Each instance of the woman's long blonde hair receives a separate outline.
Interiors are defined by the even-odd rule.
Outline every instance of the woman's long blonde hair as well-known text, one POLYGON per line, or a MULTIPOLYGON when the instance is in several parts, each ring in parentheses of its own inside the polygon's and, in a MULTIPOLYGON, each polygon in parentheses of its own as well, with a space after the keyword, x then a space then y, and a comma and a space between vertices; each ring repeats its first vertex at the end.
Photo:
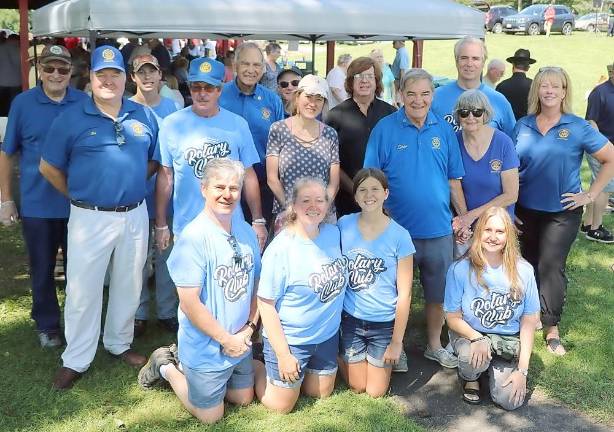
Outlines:
POLYGON ((510 283, 510 293, 512 300, 518 301, 523 297, 522 282, 519 275, 518 266, 519 261, 522 260, 518 240, 517 231, 507 210, 501 207, 490 207, 481 215, 477 221, 471 246, 462 257, 469 259, 471 269, 475 274, 478 284, 487 291, 489 290, 484 281, 483 276, 487 262, 481 243, 481 238, 488 220, 492 217, 499 217, 504 222, 506 237, 506 243, 502 250, 503 260, 503 269, 510 283))

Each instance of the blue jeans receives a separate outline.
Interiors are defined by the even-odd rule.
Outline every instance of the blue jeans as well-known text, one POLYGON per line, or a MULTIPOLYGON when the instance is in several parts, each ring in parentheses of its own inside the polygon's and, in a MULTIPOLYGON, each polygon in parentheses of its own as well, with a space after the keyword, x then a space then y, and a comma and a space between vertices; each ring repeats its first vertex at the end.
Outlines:
POLYGON ((149 319, 149 307, 150 293, 148 287, 148 281, 149 277, 148 270, 151 266, 151 257, 155 255, 155 291, 157 318, 162 319, 174 318, 177 316, 178 300, 176 289, 168 270, 166 262, 172 250, 172 244, 166 249, 160 252, 154 245, 154 222, 150 219, 150 232, 148 244, 148 258, 143 270, 143 282, 139 306, 134 319, 143 320, 149 319))
POLYGON ((32 304, 31 317, 35 321, 38 332, 58 332, 60 328, 60 309, 57 297, 54 275, 58 247, 62 246, 64 257, 64 268, 66 268, 67 219, 59 218, 42 218, 22 217, 22 230, 28 252, 32 285, 32 304))
POLYGON ((340 354, 346 363, 356 363, 365 360, 370 364, 376 367, 391 367, 391 365, 386 365, 383 360, 384 353, 391 341, 394 327, 394 321, 382 322, 375 322, 359 319, 343 311, 341 325, 340 354))

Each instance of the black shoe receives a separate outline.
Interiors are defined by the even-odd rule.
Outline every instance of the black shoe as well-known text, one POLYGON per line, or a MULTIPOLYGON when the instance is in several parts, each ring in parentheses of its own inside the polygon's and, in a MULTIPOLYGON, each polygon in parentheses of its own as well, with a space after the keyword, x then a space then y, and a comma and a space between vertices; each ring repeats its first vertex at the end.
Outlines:
POLYGON ((581 224, 580 230, 582 233, 586 233, 590 230, 591 226, 590 224, 588 225, 581 224))
POLYGON ((142 336, 146 331, 147 325, 147 320, 145 320, 135 319, 134 326, 134 338, 138 338, 142 336))
POLYGON ((138 383, 145 389, 150 389, 161 380, 160 367, 167 364, 176 364, 174 358, 171 348, 174 346, 170 346, 160 347, 153 352, 144 366, 140 370, 138 374, 138 383))
POLYGON ((595 241, 603 243, 614 243, 614 237, 611 232, 610 232, 601 225, 595 230, 590 230, 586 233, 586 237, 588 240, 595 241))
POLYGON ((162 319, 158 319, 158 323, 167 331, 171 333, 177 333, 178 329, 178 321, 176 317, 172 318, 162 319))

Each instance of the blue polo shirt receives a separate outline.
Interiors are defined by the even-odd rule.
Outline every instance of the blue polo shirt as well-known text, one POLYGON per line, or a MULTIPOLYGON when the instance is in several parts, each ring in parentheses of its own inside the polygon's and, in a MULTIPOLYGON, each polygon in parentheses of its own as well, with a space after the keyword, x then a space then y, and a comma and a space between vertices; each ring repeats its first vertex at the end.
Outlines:
MULTIPOLYGON (((505 133, 511 137, 516 121, 512 108, 508 100, 500 93, 494 89, 482 83, 478 89, 486 95, 493 109, 493 116, 489 124, 493 127, 505 133)), ((458 99, 466 90, 462 88, 455 81, 446 85, 436 88, 434 98, 431 108, 433 112, 443 118, 454 127, 455 132, 462 128, 454 120, 453 112, 458 99)))
POLYGON ((157 152, 158 127, 152 111, 128 99, 124 99, 116 122, 125 140, 125 144, 119 145, 114 121, 99 110, 92 99, 88 98, 64 111, 53 123, 43 147, 42 159, 66 173, 70 200, 81 201, 88 204, 106 207, 129 205, 142 201, 146 196, 147 165, 157 152))
POLYGON ((39 165, 43 143, 48 134, 52 121, 62 112, 76 103, 87 98, 86 94, 69 86, 63 100, 59 102, 49 99, 40 85, 19 95, 12 102, 2 149, 8 156, 21 152, 20 167, 21 214, 25 217, 48 218, 67 218, 69 214, 69 200, 50 184, 39 172, 39 165))
POLYGON ((219 105, 224 108, 244 118, 247 122, 257 151, 260 159, 260 163, 253 166, 260 180, 265 179, 265 170, 264 163, 266 156, 266 148, 268 140, 269 129, 273 123, 284 118, 284 109, 280 97, 272 91, 261 85, 257 84, 253 93, 249 95, 242 93, 237 84, 235 79, 225 84, 219 99, 219 105))
POLYGON ((534 210, 549 212, 559 212, 564 210, 560 202, 562 193, 576 193, 581 192, 580 169, 584 152, 592 154, 598 151, 608 142, 607 138, 596 130, 586 121, 579 117, 572 114, 563 114, 558 123, 543 136, 538 128, 535 115, 531 115, 521 118, 516 125, 512 138, 515 143, 520 162, 519 173, 519 195, 518 204, 523 207, 534 210))
POLYGON ((449 179, 457 179, 463 177, 464 173, 458 142, 452 129, 446 122, 429 111, 423 127, 419 129, 412 124, 407 117, 404 108, 380 120, 370 134, 365 155, 364 167, 374 167, 383 170, 388 177, 390 194, 385 204, 394 220, 410 232, 412 238, 419 239, 437 238, 452 234, 451 220, 449 179))

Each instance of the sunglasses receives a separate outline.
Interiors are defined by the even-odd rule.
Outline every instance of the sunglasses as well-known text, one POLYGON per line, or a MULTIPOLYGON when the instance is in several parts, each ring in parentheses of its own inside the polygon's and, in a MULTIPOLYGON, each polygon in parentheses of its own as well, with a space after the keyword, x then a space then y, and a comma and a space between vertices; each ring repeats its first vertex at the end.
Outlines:
POLYGON ((541 73, 549 71, 562 72, 563 72, 563 68, 555 66, 547 66, 539 69, 538 73, 541 73))
POLYGON ((461 109, 457 110, 458 115, 462 118, 466 118, 468 117, 470 113, 474 116, 472 117, 478 118, 482 116, 484 114, 485 110, 480 108, 474 108, 472 109, 461 109))
POLYGON ((123 125, 121 122, 115 121, 113 123, 116 136, 116 140, 119 147, 126 143, 126 140, 124 135, 123 134, 123 125))
POLYGON ((190 86, 190 91, 197 93, 205 92, 206 93, 214 93, 218 88, 219 87, 207 84, 193 84, 191 85, 190 86))
POLYGON ((277 84, 282 88, 286 88, 290 86, 291 84, 293 87, 297 87, 300 81, 301 80, 293 80, 291 81, 281 81, 277 84))
POLYGON ((231 234, 227 239, 228 242, 233 250, 233 257, 232 257, 235 265, 240 266, 242 263, 243 258, 238 244, 235 237, 231 234))
POLYGON ((45 73, 50 74, 54 73, 54 71, 56 71, 61 75, 66 75, 70 74, 71 70, 71 68, 59 67, 47 66, 43 66, 42 69, 45 73))

